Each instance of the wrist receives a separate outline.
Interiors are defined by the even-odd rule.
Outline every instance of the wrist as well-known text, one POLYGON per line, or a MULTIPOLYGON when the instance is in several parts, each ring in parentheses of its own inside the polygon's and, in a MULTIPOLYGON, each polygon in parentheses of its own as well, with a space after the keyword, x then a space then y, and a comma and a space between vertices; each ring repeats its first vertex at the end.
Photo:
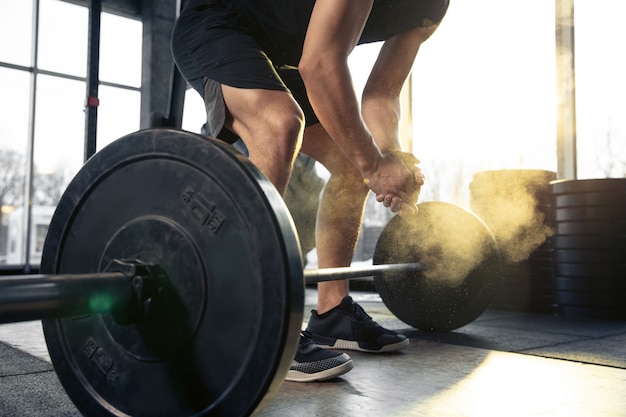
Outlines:
POLYGON ((355 164, 361 175, 365 184, 369 184, 375 174, 379 168, 381 159, 385 156, 378 152, 366 158, 362 158, 359 162, 355 164))

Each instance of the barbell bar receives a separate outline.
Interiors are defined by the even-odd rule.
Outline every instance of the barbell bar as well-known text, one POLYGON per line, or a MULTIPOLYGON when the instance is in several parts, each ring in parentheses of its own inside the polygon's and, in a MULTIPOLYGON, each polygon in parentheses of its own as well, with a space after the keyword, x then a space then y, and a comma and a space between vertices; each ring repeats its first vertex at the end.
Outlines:
POLYGON ((40 274, 15 276, 0 276, 0 323, 18 322, 96 313, 106 313, 118 309, 122 310, 130 306, 133 296, 129 277, 122 273, 101 273, 97 274, 69 274, 47 275, 40 274))
MULTIPOLYGON (((6 323, 114 312, 127 315, 138 314, 132 310, 157 296, 158 290, 146 291, 144 287, 150 278, 150 265, 145 265, 139 270, 141 263, 115 260, 114 264, 119 268, 119 272, 106 272, 75 274, 39 274, 8 276, 0 276, 0 323, 6 323)), ((418 272, 425 268, 419 263, 396 264, 312 269, 305 269, 303 273, 306 285, 323 282, 354 279, 407 271, 418 272)))
POLYGON ((37 274, 10 276, 0 276, 0 323, 5 323, 67 317, 104 313, 113 313, 119 322, 125 322, 146 316, 147 304, 158 293, 158 289, 151 285, 154 281, 153 272, 158 269, 151 265, 145 265, 136 260, 113 260, 103 272, 76 274, 37 274))
POLYGON ((187 132, 168 129, 146 129, 116 140, 89 159, 69 184, 50 223, 42 255, 41 275, 2 280, 0 316, 12 319, 41 317, 48 350, 60 382, 79 410, 87 416, 154 415, 201 416, 217 415, 246 416, 261 410, 280 388, 297 348, 303 317, 305 283, 373 275, 379 293, 391 312, 411 326, 429 331, 446 331, 462 326, 479 316, 490 301, 500 276, 494 238, 480 219, 462 208, 446 203, 421 203, 418 215, 408 219, 397 216, 390 220, 377 241, 372 267, 304 270, 297 235, 289 212, 276 188, 245 158, 217 140, 187 132), (6 295, 23 284, 32 295, 6 295), (94 309, 90 300, 100 300, 94 309))
POLYGON ((415 272, 423 271, 424 267, 421 263, 403 263, 399 264, 392 264, 376 265, 356 267, 343 267, 312 269, 304 269, 304 276, 306 285, 323 282, 354 279, 358 278, 390 275, 390 273, 399 273, 404 271, 415 272))

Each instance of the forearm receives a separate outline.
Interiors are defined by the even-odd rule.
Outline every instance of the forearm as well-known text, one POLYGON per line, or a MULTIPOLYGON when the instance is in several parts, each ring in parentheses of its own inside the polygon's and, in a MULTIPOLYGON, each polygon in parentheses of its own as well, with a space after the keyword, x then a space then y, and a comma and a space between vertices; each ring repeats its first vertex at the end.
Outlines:
POLYGON ((381 154, 372 134, 366 125, 359 110, 359 105, 353 88, 348 66, 340 63, 331 68, 328 62, 320 61, 313 67, 303 63, 300 68, 301 74, 306 86, 310 101, 321 124, 353 164, 364 176, 375 169, 381 154))
POLYGON ((368 127, 374 136, 376 142, 384 153, 400 149, 401 145, 399 135, 399 130, 402 113, 400 102, 401 91, 412 69, 415 57, 423 41, 427 39, 437 26, 426 28, 417 28, 388 40, 383 44, 376 62, 369 77, 363 93, 362 104, 362 111, 363 117, 368 127))
POLYGON ((366 89, 363 95, 362 106, 362 116, 368 128, 372 134, 377 145, 383 154, 395 150, 401 150, 401 145, 399 135, 399 130, 402 114, 399 96, 368 94, 366 89))

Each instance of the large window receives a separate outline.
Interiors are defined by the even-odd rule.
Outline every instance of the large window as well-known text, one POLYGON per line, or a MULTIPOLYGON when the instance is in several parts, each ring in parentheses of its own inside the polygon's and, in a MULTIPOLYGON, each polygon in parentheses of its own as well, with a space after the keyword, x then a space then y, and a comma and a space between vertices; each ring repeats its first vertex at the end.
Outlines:
MULTIPOLYGON (((82 165, 84 156, 85 108, 87 58, 88 12, 86 7, 59 0, 0 0, 0 92, 0 162, 2 167, 0 178, 0 264, 21 265, 28 263, 36 266, 40 262, 42 241, 57 202, 68 183, 82 165), (32 179, 27 183, 28 174, 32 169, 32 179)), ((101 148, 116 138, 139 129, 140 109, 142 22, 103 12, 101 22, 99 108, 98 112, 97 149, 101 148)))
MULTIPOLYGON (((448 12, 437 32, 422 46, 413 69, 412 84, 412 101, 413 151, 422 161, 422 167, 429 178, 421 200, 442 200, 464 205, 469 204, 469 185, 474 174, 481 171, 503 169, 533 169, 557 171, 556 126, 557 97, 555 31, 555 2, 542 0, 519 2, 508 0, 451 1, 448 12)), ((578 178, 622 177, 626 175, 626 85, 626 60, 623 52, 626 48, 626 26, 622 22, 626 7, 624 0, 575 0, 578 178)), ((359 46, 349 59, 357 92, 363 87, 380 44, 359 46)), ((187 129, 198 131, 204 120, 203 107, 194 91, 188 91, 185 117, 187 129)))
POLYGON ((577 140, 578 178, 626 177, 626 76, 626 26, 624 22, 626 3, 622 0, 576 0, 575 5, 576 58, 577 140))
POLYGON ((447 14, 437 32, 422 46, 413 73, 413 103, 414 151, 422 159, 429 183, 424 189, 423 198, 430 200, 445 200, 464 205, 468 204, 470 183, 474 174, 483 170, 506 169, 538 169, 556 171, 556 146, 555 9, 554 2, 542 0, 519 2, 496 0, 476 0, 472 1, 452 1, 447 14))

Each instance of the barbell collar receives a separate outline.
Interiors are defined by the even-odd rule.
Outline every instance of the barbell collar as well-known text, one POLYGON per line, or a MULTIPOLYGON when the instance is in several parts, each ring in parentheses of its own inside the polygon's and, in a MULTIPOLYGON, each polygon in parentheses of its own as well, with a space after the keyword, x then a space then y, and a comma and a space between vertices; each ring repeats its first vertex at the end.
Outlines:
POLYGON ((423 270, 424 266, 420 263, 400 263, 396 264, 385 264, 360 267, 343 267, 315 269, 304 269, 304 276, 306 285, 322 282, 337 281, 358 278, 362 278, 370 276, 382 276, 390 273, 405 272, 417 272, 423 270))

